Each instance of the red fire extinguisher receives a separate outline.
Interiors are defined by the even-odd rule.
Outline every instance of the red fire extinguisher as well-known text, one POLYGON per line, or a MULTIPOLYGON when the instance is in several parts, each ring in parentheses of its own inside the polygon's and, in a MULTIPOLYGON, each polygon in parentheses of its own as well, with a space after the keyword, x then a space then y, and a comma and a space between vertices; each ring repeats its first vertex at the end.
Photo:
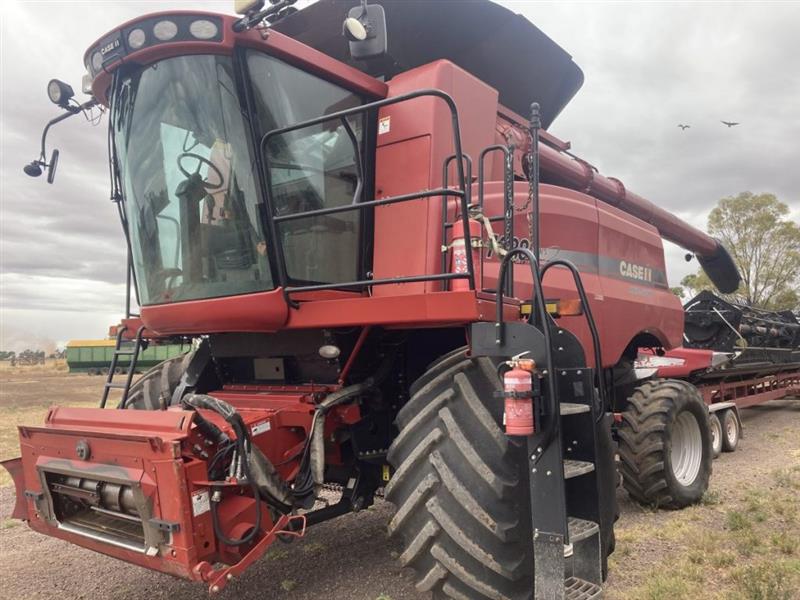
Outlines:
MULTIPOLYGON (((450 273, 467 273, 468 269, 463 220, 457 219, 454 223, 452 229, 452 251, 450 269, 450 273)), ((473 243, 472 252, 472 261, 477 286, 481 280, 480 265, 480 245, 473 242, 481 240, 481 223, 477 219, 468 218, 469 226, 470 238, 473 243)), ((454 279, 451 283, 451 289, 457 291, 469 290, 469 280, 465 278, 463 279, 454 279)))
POLYGON ((503 383, 505 402, 505 408, 504 419, 507 435, 528 436, 535 433, 533 391, 533 372, 535 368, 535 362, 529 359, 509 361, 510 370, 506 371, 503 377, 503 383))

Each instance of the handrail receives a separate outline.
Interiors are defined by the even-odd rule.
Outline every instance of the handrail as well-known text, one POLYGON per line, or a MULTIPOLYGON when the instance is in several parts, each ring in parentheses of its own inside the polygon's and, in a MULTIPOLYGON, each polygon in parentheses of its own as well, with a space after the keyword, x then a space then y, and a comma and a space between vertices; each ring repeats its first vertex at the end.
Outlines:
POLYGON ((603 412, 608 405, 606 402, 607 398, 606 384, 601 351, 601 345, 599 339, 599 334, 591 310, 579 270, 572 262, 564 259, 554 259, 545 264, 541 269, 542 282, 546 274, 549 269, 555 266, 560 266, 568 269, 571 273, 581 302, 584 310, 584 314, 590 331, 595 359, 595 363, 600 391, 600 399, 603 410, 599 411, 598 419, 602 417, 603 412))
MULTIPOLYGON (((485 158, 489 153, 498 151, 503 154, 504 164, 504 199, 502 219, 504 223, 503 234, 503 239, 507 248, 511 248, 513 244, 513 212, 514 208, 513 199, 514 194, 513 179, 513 156, 515 148, 513 144, 507 146, 496 144, 484 148, 479 155, 478 168, 478 201, 481 212, 483 214, 484 202, 485 172, 485 158)), ((511 295, 513 291, 513 268, 506 282, 506 295, 511 295)), ((501 219, 489 217, 490 224, 501 219)), ((481 273, 483 273, 483 254, 481 254, 481 273)))
MULTIPOLYGON (((266 197, 269 208, 266 215, 270 222, 269 231, 275 231, 274 225, 281 222, 356 210, 417 199, 439 196, 446 205, 446 197, 453 196, 461 199, 461 215, 464 227, 466 247, 471 248, 468 218, 468 194, 457 107, 452 97, 438 89, 423 89, 399 96, 383 99, 318 117, 288 126, 272 130, 262 136, 259 147, 264 163, 266 183, 266 197), (450 111, 457 176, 459 189, 424 190, 420 192, 356 203, 344 206, 331 207, 282 215, 275 214, 276 209, 271 200, 272 185, 269 165, 268 142, 278 136, 333 120, 345 120, 349 116, 374 110, 391 105, 425 96, 438 98, 444 102, 450 111)), ((389 278, 291 287, 287 285, 288 278, 282 246, 277 235, 272 235, 270 242, 279 267, 278 279, 290 306, 295 306, 288 296, 295 292, 329 289, 339 289, 386 284, 446 280, 461 278, 468 279, 470 289, 475 290, 475 272, 471 252, 466 253, 467 273, 445 273, 406 277, 389 278)))
MULTIPOLYGON (((447 222, 447 217, 448 207, 444 197, 442 199, 442 226, 441 230, 442 242, 441 264, 440 268, 443 273, 447 268, 447 256, 445 248, 447 244, 447 230, 453 225, 447 222)), ((471 199, 472 160, 469 154, 464 154, 462 158, 466 160, 466 179, 469 184, 465 191, 467 194, 467 200, 466 204, 469 206, 471 199)), ((456 155, 452 154, 446 158, 443 164, 442 175, 442 188, 449 189, 449 168, 452 161, 456 159, 456 155)))

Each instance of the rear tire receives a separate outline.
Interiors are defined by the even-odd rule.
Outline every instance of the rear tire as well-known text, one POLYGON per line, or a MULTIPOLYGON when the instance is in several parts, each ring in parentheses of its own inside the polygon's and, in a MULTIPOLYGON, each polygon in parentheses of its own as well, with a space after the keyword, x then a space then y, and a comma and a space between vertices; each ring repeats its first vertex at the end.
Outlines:
POLYGON ((124 408, 142 410, 161 410, 169 406, 171 398, 181 379, 194 352, 189 352, 180 356, 165 360, 147 371, 131 385, 126 403, 124 408))
POLYGON ((658 380, 647 382, 637 388, 629 399, 627 410, 622 413, 622 422, 618 430, 623 484, 631 497, 640 503, 665 508, 678 509, 699 502, 708 486, 712 467, 712 449, 708 410, 695 387, 681 380, 658 380))
POLYGON ((721 428, 722 432, 721 445, 723 452, 733 452, 737 449, 741 432, 739 420, 733 410, 727 409, 723 411, 721 419, 721 428))
POLYGON ((722 425, 718 416, 716 413, 709 413, 709 424, 712 442, 712 457, 715 459, 721 456, 723 441, 722 425))
POLYGON ((493 363, 486 358, 470 359, 452 352, 438 361, 420 379, 410 400, 398 414, 397 423, 400 432, 389 450, 388 460, 396 470, 386 489, 386 497, 397 509, 389 525, 390 535, 398 535, 404 543, 399 562, 415 571, 416 588, 422 592, 433 592, 434 598, 501 599, 528 598, 532 588, 533 572, 527 480, 518 470, 518 465, 525 465, 524 447, 512 444, 500 428, 502 405, 493 395, 501 387, 493 363))

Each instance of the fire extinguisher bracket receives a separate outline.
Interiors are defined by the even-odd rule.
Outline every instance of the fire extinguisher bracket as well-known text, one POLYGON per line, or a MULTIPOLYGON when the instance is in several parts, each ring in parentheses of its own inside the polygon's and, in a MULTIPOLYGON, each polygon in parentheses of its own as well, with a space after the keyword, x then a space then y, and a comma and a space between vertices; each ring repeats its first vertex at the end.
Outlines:
POLYGON ((508 391, 495 391, 493 395, 497 398, 505 398, 526 399, 542 397, 540 391, 535 389, 530 392, 508 391))

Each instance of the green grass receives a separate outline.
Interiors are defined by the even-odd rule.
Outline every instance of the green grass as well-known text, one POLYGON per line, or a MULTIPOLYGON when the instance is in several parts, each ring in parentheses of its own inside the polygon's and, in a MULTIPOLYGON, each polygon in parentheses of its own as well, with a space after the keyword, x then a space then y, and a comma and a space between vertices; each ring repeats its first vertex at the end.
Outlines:
POLYGON ((717 491, 713 490, 709 490, 702 496, 700 504, 703 506, 714 506, 722 504, 722 495, 717 491))
POLYGON ((22 524, 22 521, 10 518, 7 518, 0 522, 0 530, 4 530, 16 527, 22 524))
POLYGON ((727 512, 726 518, 727 526, 730 531, 735 532, 743 531, 751 528, 752 524, 748 518, 743 512, 736 510, 732 510, 727 512))
POLYGON ((745 566, 735 570, 732 577, 736 587, 736 597, 742 600, 792 600, 796 598, 795 593, 800 587, 800 561, 764 561, 756 564, 745 566))

